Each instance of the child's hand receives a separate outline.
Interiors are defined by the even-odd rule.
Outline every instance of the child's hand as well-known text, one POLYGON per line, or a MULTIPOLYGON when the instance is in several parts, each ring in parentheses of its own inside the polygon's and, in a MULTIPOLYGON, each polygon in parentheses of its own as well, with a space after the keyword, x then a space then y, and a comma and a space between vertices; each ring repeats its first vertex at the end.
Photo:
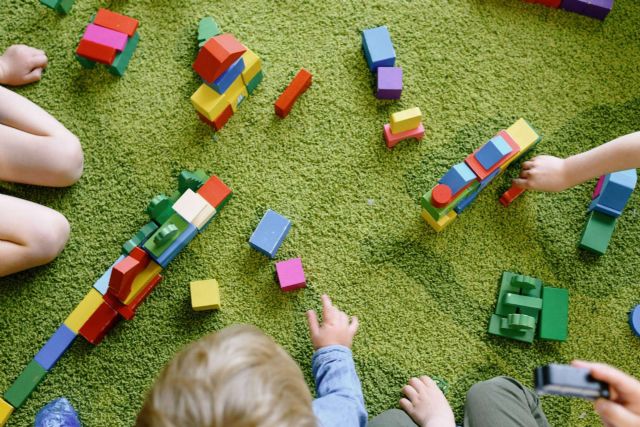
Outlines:
POLYGON ((606 426, 619 427, 631 427, 640 425, 640 381, 630 376, 625 373, 605 364, 580 361, 573 361, 572 365, 576 367, 585 368, 589 369, 591 374, 595 379, 603 381, 610 385, 611 399, 598 399, 594 404, 595 409, 606 426))
POLYGON ((44 51, 24 45, 13 45, 8 48, 0 58, 0 84, 4 84, 14 86, 25 85, 40 80, 42 75, 43 69, 47 66, 48 60, 44 51))
POLYGON ((323 311, 323 325, 319 324, 315 310, 307 311, 308 320, 312 343, 315 350, 324 347, 332 345, 340 345, 351 348, 353 339, 357 331, 359 323, 357 317, 353 316, 350 320, 348 315, 332 305, 330 298, 326 295, 322 295, 323 311))
POLYGON ((530 190, 553 192, 557 192, 562 191, 572 186, 570 180, 566 165, 566 160, 552 156, 546 155, 541 155, 523 163, 521 172, 519 178, 514 179, 513 183, 518 187, 530 190))

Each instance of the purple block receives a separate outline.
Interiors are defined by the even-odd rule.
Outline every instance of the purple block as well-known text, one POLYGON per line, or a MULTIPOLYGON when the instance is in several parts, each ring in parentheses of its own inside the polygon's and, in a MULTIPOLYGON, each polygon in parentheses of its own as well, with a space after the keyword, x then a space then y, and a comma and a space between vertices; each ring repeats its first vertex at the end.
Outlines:
POLYGON ((613 6, 614 0, 591 0, 584 11, 584 15, 589 16, 596 19, 603 20, 607 17, 613 6))
POLYGON ((399 67, 379 67, 377 71, 377 90, 376 97, 379 99, 400 99, 402 92, 403 85, 402 84, 402 69, 399 67))
POLYGON ((306 287, 306 281, 302 263, 300 258, 296 258, 276 263, 276 271, 280 285, 281 291, 289 291, 301 288, 306 287))
POLYGON ((563 9, 567 11, 578 13, 582 14, 584 11, 586 7, 588 0, 563 0, 561 7, 563 9))
POLYGON ((89 24, 86 29, 82 39, 91 41, 101 45, 111 47, 119 51, 123 51, 127 43, 128 37, 125 33, 121 33, 116 31, 93 24, 89 24))

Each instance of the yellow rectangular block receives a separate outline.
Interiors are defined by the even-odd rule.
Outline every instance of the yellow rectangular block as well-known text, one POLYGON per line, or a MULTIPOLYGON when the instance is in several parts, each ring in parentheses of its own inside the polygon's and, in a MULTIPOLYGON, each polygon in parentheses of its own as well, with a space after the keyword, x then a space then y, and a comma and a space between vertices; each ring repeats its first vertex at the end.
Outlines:
POLYGON ((203 83, 191 97, 191 101, 195 109, 202 115, 211 121, 215 120, 224 110, 227 106, 228 102, 224 94, 218 94, 214 89, 203 83))
POLYGON ((506 131, 513 140, 519 145, 521 149, 521 153, 523 154, 537 142, 540 140, 540 137, 535 131, 528 123, 524 118, 520 118, 510 127, 506 131))
POLYGON ((245 67, 242 73, 242 79, 245 86, 261 71, 261 61, 259 57, 255 53, 248 49, 242 56, 245 66, 245 67))
POLYGON ((420 125, 422 119, 422 115, 420 110, 417 106, 413 108, 394 113, 391 116, 390 124, 391 132, 394 134, 403 132, 415 129, 420 125))
POLYGON ((76 334, 78 334, 79 330, 103 302, 102 295, 94 288, 91 289, 63 323, 76 334))
POLYGON ((141 272, 136 276, 132 283, 131 287, 131 291, 123 303, 127 305, 130 304, 137 295, 141 291, 149 284, 150 281, 162 271, 162 267, 156 263, 151 259, 148 266, 141 272))
POLYGON ((425 221, 437 232, 441 231, 450 223, 457 217, 457 213, 453 209, 448 213, 437 221, 431 216, 427 210, 422 209, 422 216, 425 221))
POLYGON ((11 405, 4 400, 5 399, 0 398, 0 427, 4 426, 8 420, 14 409, 11 405))
POLYGON ((191 300, 192 306, 195 311, 211 310, 220 308, 220 299, 218 282, 214 279, 209 280, 195 281, 190 283, 191 300))
POLYGON ((248 95, 246 87, 243 81, 241 76, 238 77, 227 90, 224 95, 228 104, 230 104, 234 113, 236 112, 238 106, 248 95))

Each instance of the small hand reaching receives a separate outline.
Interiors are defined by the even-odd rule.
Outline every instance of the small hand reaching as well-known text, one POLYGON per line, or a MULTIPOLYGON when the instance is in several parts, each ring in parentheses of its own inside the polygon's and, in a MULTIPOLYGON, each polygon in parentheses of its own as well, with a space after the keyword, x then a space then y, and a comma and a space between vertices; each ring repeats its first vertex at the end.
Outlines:
POLYGON ((530 190, 553 192, 557 192, 565 190, 573 185, 566 166, 566 159, 562 159, 557 157, 546 155, 541 155, 523 163, 521 172, 519 177, 512 181, 518 187, 530 190))
POLYGON ((320 325, 318 321, 316 312, 312 310, 307 311, 307 315, 311 338, 314 350, 333 345, 340 345, 351 348, 353 340, 359 325, 358 318, 355 316, 350 317, 333 305, 330 299, 327 295, 322 295, 323 312, 322 315, 322 324, 320 325))
POLYGON ((41 79, 43 71, 46 67, 48 63, 48 59, 44 51, 24 45, 11 45, 0 58, 0 84, 15 86, 23 85, 38 81, 41 79))

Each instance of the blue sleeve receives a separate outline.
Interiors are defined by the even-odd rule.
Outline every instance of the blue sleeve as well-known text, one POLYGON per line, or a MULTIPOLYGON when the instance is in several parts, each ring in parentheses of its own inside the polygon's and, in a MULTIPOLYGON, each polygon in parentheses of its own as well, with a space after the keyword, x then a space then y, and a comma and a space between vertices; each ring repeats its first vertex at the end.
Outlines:
POLYGON ((313 409, 321 427, 365 427, 367 423, 367 416, 360 382, 356 372, 351 350, 343 346, 336 345, 318 349, 313 355, 312 364, 312 370, 316 385, 317 397, 313 403, 313 409))

